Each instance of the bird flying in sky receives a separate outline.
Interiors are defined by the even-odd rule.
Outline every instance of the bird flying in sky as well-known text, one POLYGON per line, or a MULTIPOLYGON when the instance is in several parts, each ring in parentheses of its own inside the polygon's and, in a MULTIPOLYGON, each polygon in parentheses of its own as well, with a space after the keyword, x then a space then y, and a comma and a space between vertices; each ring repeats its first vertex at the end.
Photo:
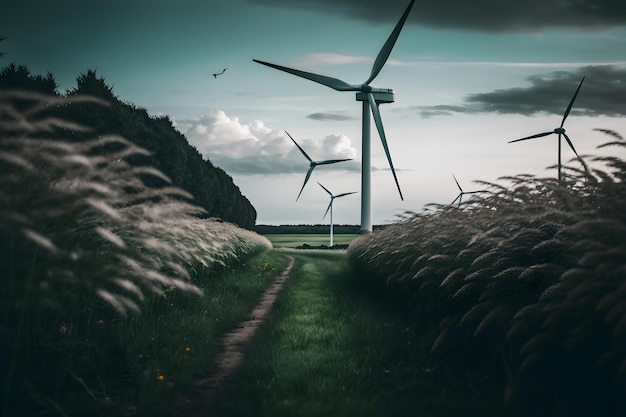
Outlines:
POLYGON ((218 74, 219 75, 225 74, 223 73, 229 68, 225 68, 219 73, 215 73, 211 74, 215 77, 213 78, 217 78, 218 74))

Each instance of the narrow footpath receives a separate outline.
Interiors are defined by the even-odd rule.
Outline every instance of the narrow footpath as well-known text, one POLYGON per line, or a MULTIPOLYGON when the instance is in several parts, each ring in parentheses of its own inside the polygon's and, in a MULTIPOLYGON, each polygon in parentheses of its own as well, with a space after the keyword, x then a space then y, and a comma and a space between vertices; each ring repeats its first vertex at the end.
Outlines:
POLYGON ((227 334, 222 341, 222 350, 216 359, 215 371, 212 375, 199 381, 193 397, 184 399, 180 411, 177 415, 181 417, 204 417, 211 416, 211 406, 216 395, 232 377, 244 358, 244 353, 259 328, 265 321, 282 287, 288 278, 294 263, 294 258, 288 255, 289 263, 281 274, 277 276, 261 297, 260 301, 251 313, 248 320, 240 323, 235 330, 227 334))

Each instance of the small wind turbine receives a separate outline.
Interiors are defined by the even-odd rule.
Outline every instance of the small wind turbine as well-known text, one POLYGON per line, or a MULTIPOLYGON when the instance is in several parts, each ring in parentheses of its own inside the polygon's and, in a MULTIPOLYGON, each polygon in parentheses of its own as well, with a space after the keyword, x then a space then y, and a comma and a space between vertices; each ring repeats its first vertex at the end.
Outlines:
POLYGON ((332 160, 316 161, 312 160, 309 156, 297 142, 293 138, 287 131, 285 131, 297 147, 310 163, 310 166, 308 170, 302 187, 296 200, 297 202, 299 198, 315 167, 319 165, 323 165, 332 164, 345 161, 352 160, 351 158, 345 159, 336 159, 332 160))
POLYGON ((454 199, 450 205, 454 205, 454 204, 458 199, 459 203, 459 207, 461 204, 463 195, 480 193, 483 191, 475 191, 465 192, 461 187, 458 181, 454 175, 453 173, 453 177, 456 183, 456 184, 460 191, 459 195, 454 199))
POLYGON ((376 58, 369 77, 361 84, 351 84, 335 78, 294 69, 254 59, 253 61, 321 84, 339 91, 349 91, 356 92, 356 100, 362 102, 362 152, 361 199, 361 233, 368 233, 372 232, 371 211, 371 184, 370 177, 371 173, 370 136, 370 111, 374 120, 401 199, 404 200, 392 161, 385 134, 379 109, 379 103, 394 103, 394 94, 392 89, 371 87, 370 83, 376 78, 386 62, 416 0, 411 0, 409 4, 376 58))
POLYGON ((564 136, 567 142, 587 172, 587 167, 583 159, 579 156, 565 130, 563 127, 566 119, 568 116, 585 78, 583 77, 564 114, 560 127, 556 128, 552 131, 537 134, 523 138, 510 141, 508 143, 517 142, 547 136, 551 134, 558 134, 558 180, 560 183, 562 178, 561 169, 562 166, 561 161, 561 136, 564 136))
POLYGON ((324 215, 323 219, 325 218, 329 211, 330 211, 330 247, 334 246, 333 245, 333 225, 332 208, 334 199, 352 194, 354 194, 357 192, 351 192, 334 195, 326 188, 320 183, 318 181, 318 183, 330 196, 330 202, 328 207, 324 215))

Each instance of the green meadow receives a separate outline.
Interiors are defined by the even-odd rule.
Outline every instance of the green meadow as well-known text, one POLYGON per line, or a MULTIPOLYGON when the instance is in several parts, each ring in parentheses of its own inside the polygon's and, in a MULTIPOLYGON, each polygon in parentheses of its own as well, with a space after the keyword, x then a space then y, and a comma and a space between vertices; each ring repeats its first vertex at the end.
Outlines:
MULTIPOLYGON (((272 244, 276 248, 293 248, 307 244, 312 246, 329 245, 330 241, 330 234, 268 234, 264 235, 272 244)), ((334 234, 333 239, 333 243, 336 245, 348 244, 358 236, 358 234, 334 234)))
POLYGON ((219 396, 210 412, 218 416, 348 416, 358 417, 436 415, 444 416, 463 415, 497 416, 511 415, 512 410, 505 407, 502 386, 484 371, 467 368, 448 358, 435 358, 429 354, 437 333, 437 324, 417 315, 405 306, 400 306, 381 286, 363 286, 362 277, 351 271, 346 254, 323 251, 288 252, 296 259, 291 276, 285 285, 268 321, 261 329, 247 355, 247 359, 233 380, 219 396))

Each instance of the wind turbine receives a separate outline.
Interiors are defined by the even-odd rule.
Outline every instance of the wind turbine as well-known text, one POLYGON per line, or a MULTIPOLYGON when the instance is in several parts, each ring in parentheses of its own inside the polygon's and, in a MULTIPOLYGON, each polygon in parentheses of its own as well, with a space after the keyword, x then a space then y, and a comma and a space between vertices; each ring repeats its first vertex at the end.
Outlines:
POLYGON ((558 134, 558 180, 560 183, 562 178, 561 169, 561 136, 564 136, 567 142, 587 172, 587 167, 583 159, 579 156, 565 130, 563 127, 581 87, 585 77, 583 77, 564 114, 560 127, 556 128, 552 131, 544 132, 523 138, 510 141, 508 143, 517 142, 547 136, 551 134, 558 134))
POLYGON ((403 14, 375 59, 370 75, 362 84, 351 84, 335 78, 294 69, 254 59, 253 61, 309 80, 326 86, 338 91, 347 91, 356 92, 356 100, 362 102, 362 146, 361 203, 361 233, 371 233, 372 229, 371 214, 371 182, 370 177, 371 173, 370 134, 370 111, 374 119, 392 174, 402 201, 403 197, 392 161, 385 134, 379 109, 379 104, 394 102, 394 94, 392 89, 371 87, 370 84, 380 72, 387 60, 416 0, 411 0, 403 14))
POLYGON ((316 161, 312 160, 309 156, 297 142, 293 138, 287 131, 285 131, 297 147, 310 163, 310 166, 308 170, 302 187, 296 200, 297 202, 299 198, 315 167, 319 165, 324 165, 336 163, 351 160, 351 158, 345 159, 336 159, 332 160, 316 161))
POLYGON ((456 184, 460 191, 459 195, 454 199, 450 205, 453 205, 458 199, 459 203, 459 207, 461 204, 463 195, 480 193, 483 191, 473 191, 467 192, 463 191, 463 190, 460 185, 453 173, 453 177, 456 183, 456 184))
POLYGON ((333 226, 332 207, 334 199, 356 193, 357 192, 351 192, 339 194, 335 196, 326 188, 320 183, 318 181, 318 183, 330 196, 330 202, 328 207, 324 215, 323 219, 325 218, 329 211, 330 211, 330 247, 334 246, 333 245, 333 226))

